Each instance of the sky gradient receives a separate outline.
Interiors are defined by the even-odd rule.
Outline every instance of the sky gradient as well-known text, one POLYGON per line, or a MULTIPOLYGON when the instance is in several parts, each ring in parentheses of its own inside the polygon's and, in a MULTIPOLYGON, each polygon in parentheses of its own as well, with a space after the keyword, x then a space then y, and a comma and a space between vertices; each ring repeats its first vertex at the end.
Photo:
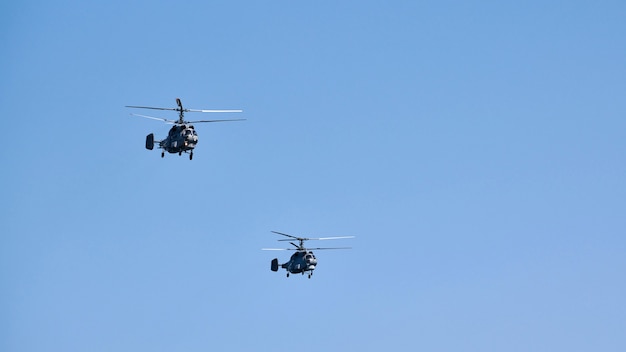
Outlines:
MULTIPOLYGON (((347 351, 413 350, 418 351, 625 351, 626 239, 626 102, 626 2, 503 1, 400 1, 390 2, 301 1, 79 2, 22 1, 0 5, 0 112, 4 118, 0 215, 0 351, 347 351), (200 139, 192 159, 145 150, 145 135, 166 136, 168 125, 130 115, 126 105, 173 107, 178 96, 188 109, 243 109, 243 122, 195 125, 200 139), (307 237, 357 236, 332 245, 354 247, 349 251, 320 251, 314 277, 270 272, 270 259, 286 260, 290 253, 260 251, 283 244, 271 230, 307 237)), ((188 119, 229 118, 233 115, 186 114, 188 119)), ((176 119, 175 112, 153 112, 153 116, 176 119)))

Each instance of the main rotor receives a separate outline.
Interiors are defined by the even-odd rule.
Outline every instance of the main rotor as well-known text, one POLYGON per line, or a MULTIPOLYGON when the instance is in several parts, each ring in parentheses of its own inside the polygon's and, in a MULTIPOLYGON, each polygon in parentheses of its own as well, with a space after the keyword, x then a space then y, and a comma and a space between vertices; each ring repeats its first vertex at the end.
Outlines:
POLYGON ((175 111, 179 113, 179 117, 178 120, 172 120, 161 118, 144 115, 136 114, 131 114, 133 115, 146 118, 163 121, 171 124, 182 125, 190 123, 220 122, 235 121, 241 121, 246 119, 237 119, 215 120, 208 120, 186 121, 184 119, 184 113, 187 112, 215 113, 227 113, 242 112, 242 110, 236 109, 238 110, 227 109, 229 110, 203 109, 188 109, 183 107, 182 102, 180 98, 176 98, 176 103, 178 107, 176 108, 149 107, 147 106, 125 106, 131 108, 136 108, 158 110, 175 111))
POLYGON ((329 240, 342 239, 353 238, 356 236, 347 236, 325 237, 311 238, 303 237, 299 237, 275 231, 270 232, 281 235, 291 239, 280 239, 277 241, 289 241, 291 245, 295 246, 295 249, 289 248, 273 249, 275 248, 264 248, 264 250, 294 250, 301 251, 314 250, 337 249, 351 249, 351 247, 334 247, 312 248, 304 248, 304 241, 315 240, 329 240), (298 245, 292 241, 295 240, 299 242, 298 245))

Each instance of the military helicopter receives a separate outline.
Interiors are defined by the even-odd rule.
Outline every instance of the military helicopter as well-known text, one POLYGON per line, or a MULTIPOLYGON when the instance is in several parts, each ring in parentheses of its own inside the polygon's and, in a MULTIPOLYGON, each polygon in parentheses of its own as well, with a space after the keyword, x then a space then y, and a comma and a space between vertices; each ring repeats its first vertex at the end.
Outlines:
POLYGON ((295 248, 264 248, 261 250, 292 250, 296 251, 287 262, 283 264, 279 264, 277 257, 271 261, 271 271, 277 272, 279 268, 285 268, 287 272, 286 276, 289 277, 291 273, 295 274, 300 273, 304 275, 306 271, 309 279, 310 279, 317 264, 317 259, 311 250, 344 249, 351 249, 351 247, 343 247, 307 248, 303 247, 304 242, 310 240, 329 240, 351 238, 355 236, 326 237, 316 238, 310 238, 298 237, 283 233, 274 231, 270 232, 291 238, 292 239, 280 239, 277 241, 291 241, 296 240, 300 242, 297 244, 290 242, 295 248))
MULTIPOLYGON (((144 115, 138 114, 130 114, 132 115, 166 122, 173 125, 165 139, 158 141, 158 148, 163 149, 160 157, 164 157, 166 151, 169 153, 182 155, 182 153, 189 153, 189 159, 192 160, 193 156, 193 151, 198 141, 198 137, 196 132, 192 123, 222 122, 241 121, 246 119, 207 120, 189 121, 184 121, 184 112, 220 113, 242 112, 242 110, 205 110, 189 109, 183 108, 181 100, 176 97, 177 108, 167 108, 140 106, 125 106, 131 108, 177 111, 179 114, 179 120, 172 120, 144 115)), ((155 144, 154 133, 147 135, 145 147, 149 150, 153 149, 155 144)))

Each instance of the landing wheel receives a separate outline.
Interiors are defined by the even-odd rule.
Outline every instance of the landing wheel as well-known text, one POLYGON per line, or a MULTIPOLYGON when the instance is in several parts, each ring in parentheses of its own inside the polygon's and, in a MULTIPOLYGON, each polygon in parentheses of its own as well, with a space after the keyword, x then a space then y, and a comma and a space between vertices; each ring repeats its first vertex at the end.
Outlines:
POLYGON ((193 155, 192 151, 189 156, 189 160, 192 160, 193 156, 193 155))
POLYGON ((161 154, 162 159, 163 158, 165 154, 163 151, 161 154))
POLYGON ((312 274, 308 274, 308 278, 310 279, 312 274))
POLYGON ((179 152, 179 156, 183 155, 182 154, 182 152, 179 152))
POLYGON ((289 277, 290 276, 289 271, 286 275, 286 277, 289 277))

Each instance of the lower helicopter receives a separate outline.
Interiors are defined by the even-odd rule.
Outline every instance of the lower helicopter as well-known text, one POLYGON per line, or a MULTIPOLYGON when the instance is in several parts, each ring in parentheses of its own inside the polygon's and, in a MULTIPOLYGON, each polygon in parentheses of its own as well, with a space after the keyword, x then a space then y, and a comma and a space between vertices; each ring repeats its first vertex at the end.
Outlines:
POLYGON ((264 248, 261 250, 290 250, 297 251, 290 257, 289 261, 280 265, 277 258, 272 260, 270 270, 276 272, 280 267, 287 270, 286 276, 288 277, 292 274, 300 273, 304 276, 305 272, 310 280, 317 265, 317 259, 311 250, 345 249, 351 249, 351 247, 335 247, 313 248, 305 248, 303 245, 305 241, 312 240, 332 240, 339 239, 354 238, 354 236, 326 237, 316 238, 310 238, 298 237, 283 233, 274 231, 270 232, 291 238, 292 239, 280 239, 277 241, 288 241, 296 248, 264 248), (299 241, 299 244, 294 244, 293 240, 299 241))
MULTIPOLYGON (((242 112, 242 110, 207 110, 189 109, 183 108, 181 100, 176 97, 177 108, 167 108, 140 106, 125 106, 131 108, 177 111, 179 114, 179 120, 172 120, 144 115, 138 114, 130 114, 132 115, 166 122, 173 125, 165 139, 156 141, 158 144, 158 148, 163 149, 160 157, 165 157, 165 152, 182 155, 182 153, 188 153, 191 161, 193 158, 193 151, 198 141, 198 136, 192 123, 226 122, 237 121, 241 121, 246 119, 205 120, 191 121, 184 121, 184 112, 221 113, 242 112)), ((146 138, 145 148, 149 150, 153 150, 155 143, 154 133, 150 133, 146 138)))

